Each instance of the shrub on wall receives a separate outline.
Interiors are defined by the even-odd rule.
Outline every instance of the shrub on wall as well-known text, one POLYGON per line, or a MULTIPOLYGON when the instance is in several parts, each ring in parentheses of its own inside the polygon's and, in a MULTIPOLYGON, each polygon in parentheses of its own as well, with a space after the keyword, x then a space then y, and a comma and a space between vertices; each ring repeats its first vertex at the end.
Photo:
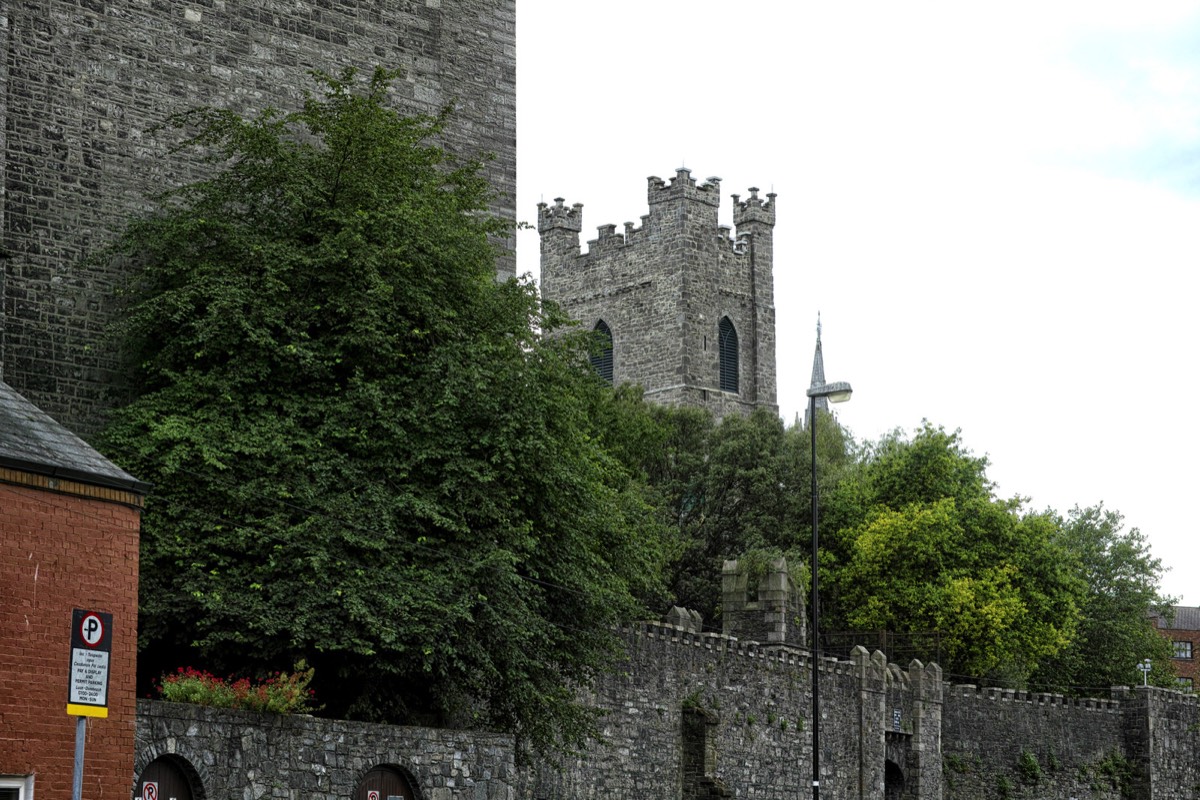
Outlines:
POLYGON ((292 673, 278 672, 263 681, 253 682, 248 678, 224 679, 207 672, 181 666, 176 672, 162 676, 156 687, 161 698, 168 701, 280 714, 305 713, 315 710, 313 703, 313 691, 308 687, 315 671, 300 660, 292 673))

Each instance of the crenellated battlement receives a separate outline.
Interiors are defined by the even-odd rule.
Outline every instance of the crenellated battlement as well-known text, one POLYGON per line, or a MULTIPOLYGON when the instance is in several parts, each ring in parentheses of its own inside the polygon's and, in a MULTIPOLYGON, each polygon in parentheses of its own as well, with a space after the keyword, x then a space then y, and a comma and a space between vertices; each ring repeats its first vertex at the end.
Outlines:
POLYGON ((550 206, 544 202, 538 203, 538 231, 543 234, 551 230, 560 229, 578 233, 582 231, 582 203, 575 203, 569 208, 564 205, 565 199, 560 197, 554 199, 554 205, 550 206))
MULTIPOLYGON (((633 247, 649 240, 652 233, 657 235, 682 233, 684 227, 699 225, 712 230, 713 240, 720 250, 738 256, 748 253, 750 236, 755 235, 761 237, 775 225, 775 193, 769 193, 765 201, 758 196, 759 188, 749 188, 750 197, 743 202, 737 194, 731 195, 734 202, 734 222, 737 229, 727 224, 718 224, 717 215, 720 205, 720 177, 709 177, 701 184, 691 177, 688 168, 680 168, 669 182, 655 176, 648 177, 648 203, 651 213, 640 216, 640 225, 626 220, 619 233, 616 224, 608 223, 597 226, 597 237, 586 241, 587 251, 579 255, 583 265, 594 254, 624 247, 633 247), (669 205, 694 204, 699 207, 690 212, 669 205)), ((538 204, 538 230, 543 237, 560 231, 578 235, 583 231, 582 202, 567 206, 563 197, 555 198, 552 205, 542 202, 538 204)), ((542 267, 553 269, 557 265, 549 264, 542 267)))
POLYGON ((733 208, 734 222, 740 231, 743 226, 758 223, 773 227, 775 223, 775 203, 777 195, 773 192, 767 194, 765 203, 758 195, 759 189, 752 186, 749 190, 751 196, 744 202, 740 200, 740 195, 731 195, 734 204, 733 208))
POLYGON ((676 170, 676 175, 668 183, 656 176, 648 176, 648 202, 650 206, 662 203, 683 200, 701 203, 715 208, 720 206, 720 187, 721 179, 717 177, 710 177, 700 184, 693 179, 689 169, 682 167, 676 170))

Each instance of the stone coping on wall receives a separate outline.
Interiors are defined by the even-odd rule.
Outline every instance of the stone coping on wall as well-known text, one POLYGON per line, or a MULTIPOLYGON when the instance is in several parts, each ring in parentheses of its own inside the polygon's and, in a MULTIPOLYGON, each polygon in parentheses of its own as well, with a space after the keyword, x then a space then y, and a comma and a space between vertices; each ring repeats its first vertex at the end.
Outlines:
POLYGON ((1188 705, 1200 705, 1200 696, 1183 691, 1160 687, 1139 687, 1115 686, 1110 689, 1111 698, 1073 697, 1058 693, 1042 693, 1015 689, 991 687, 981 687, 975 684, 955 684, 947 682, 944 686, 945 695, 967 698, 974 697, 981 699, 1033 705, 1072 707, 1118 712, 1135 692, 1149 692, 1152 699, 1188 705))
MULTIPOLYGON (((808 649, 793 645, 776 643, 763 643, 714 632, 696 632, 674 624, 656 621, 645 621, 624 629, 633 636, 734 655, 740 657, 773 661, 792 666, 808 668, 813 656, 808 649)), ((885 667, 886 678, 899 681, 907 685, 909 678, 905 669, 897 665, 888 663, 881 652, 871 655, 863 648, 861 654, 873 664, 885 667)), ((853 659, 843 661, 831 656, 821 656, 823 670, 834 674, 851 675, 857 674, 861 664, 853 659)), ((915 659, 908 668, 924 669, 925 665, 915 659)), ((936 669, 936 665, 928 665, 936 669)))

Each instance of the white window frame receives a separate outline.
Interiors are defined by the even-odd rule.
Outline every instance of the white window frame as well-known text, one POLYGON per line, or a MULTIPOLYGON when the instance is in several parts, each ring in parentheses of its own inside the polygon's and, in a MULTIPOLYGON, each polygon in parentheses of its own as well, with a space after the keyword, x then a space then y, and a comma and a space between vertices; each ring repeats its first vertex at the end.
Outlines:
POLYGON ((1175 640, 1172 642, 1173 648, 1173 658, 1186 660, 1194 657, 1195 649, 1192 642, 1188 640, 1175 640))
POLYGON ((34 775, 0 775, 0 789, 17 789, 17 800, 34 800, 33 785, 34 780, 34 775))

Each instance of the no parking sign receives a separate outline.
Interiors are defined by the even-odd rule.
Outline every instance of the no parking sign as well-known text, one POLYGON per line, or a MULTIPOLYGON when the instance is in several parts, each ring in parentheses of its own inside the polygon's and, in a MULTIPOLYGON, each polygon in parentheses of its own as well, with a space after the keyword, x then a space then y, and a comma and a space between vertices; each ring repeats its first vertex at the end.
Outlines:
POLYGON ((158 800, 158 782, 143 782, 142 796, 142 800, 158 800))
POLYGON ((108 613, 78 609, 73 609, 67 714, 78 716, 108 717, 107 694, 112 643, 112 615, 108 613))

